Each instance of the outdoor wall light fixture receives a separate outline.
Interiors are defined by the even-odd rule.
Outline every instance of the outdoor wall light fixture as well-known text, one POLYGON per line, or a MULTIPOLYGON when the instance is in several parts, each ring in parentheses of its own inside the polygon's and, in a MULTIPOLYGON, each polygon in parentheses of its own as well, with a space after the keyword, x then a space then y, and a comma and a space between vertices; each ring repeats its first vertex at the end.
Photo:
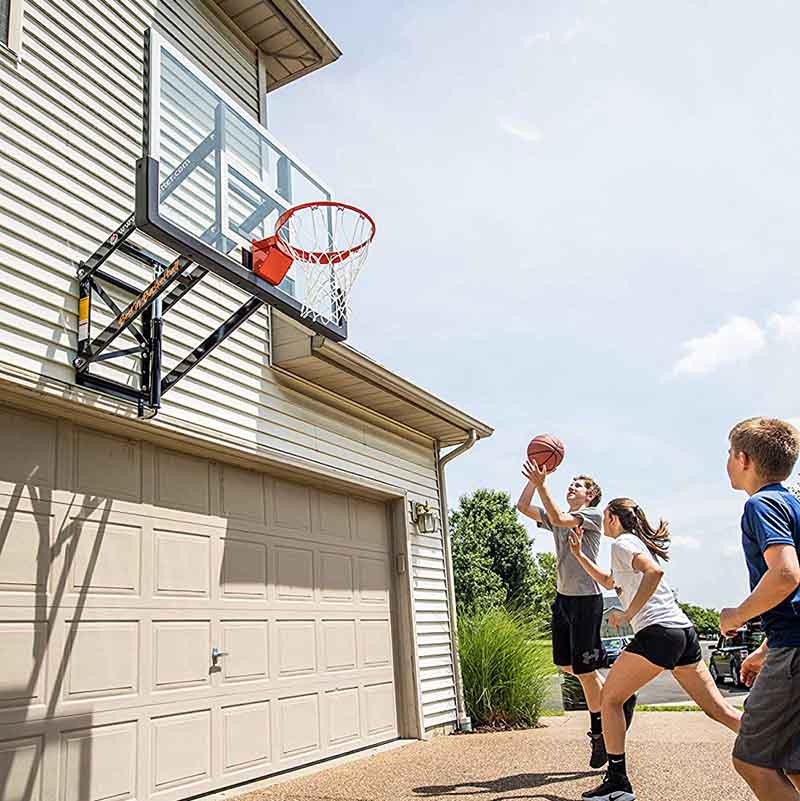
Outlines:
POLYGON ((419 532, 425 534, 430 534, 434 533, 438 530, 439 518, 431 508, 429 503, 411 502, 411 508, 412 518, 419 532))

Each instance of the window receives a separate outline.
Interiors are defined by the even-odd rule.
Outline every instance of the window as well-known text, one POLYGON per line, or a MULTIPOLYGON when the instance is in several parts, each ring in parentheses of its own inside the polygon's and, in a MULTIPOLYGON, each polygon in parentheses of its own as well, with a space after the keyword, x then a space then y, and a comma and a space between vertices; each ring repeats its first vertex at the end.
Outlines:
POLYGON ((10 11, 10 0, 0 0, 0 41, 7 46, 9 43, 9 33, 10 11))
POLYGON ((14 54, 19 55, 22 34, 23 0, 0 0, 0 52, 11 50, 14 54))

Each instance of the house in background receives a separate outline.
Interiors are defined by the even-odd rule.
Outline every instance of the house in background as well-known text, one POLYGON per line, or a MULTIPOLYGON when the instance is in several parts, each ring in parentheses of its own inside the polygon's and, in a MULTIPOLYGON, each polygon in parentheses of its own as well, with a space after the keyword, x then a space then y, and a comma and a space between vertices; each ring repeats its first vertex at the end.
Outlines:
MULTIPOLYGON (((156 417, 145 421, 120 386, 136 387, 136 337, 124 359, 98 362, 99 382, 78 384, 74 362, 79 343, 79 267, 135 209, 135 166, 143 151, 143 83, 146 77, 145 32, 152 28, 182 70, 224 95, 241 131, 265 125, 268 94, 335 61, 341 53, 298 0, 6 0, 0 3, 0 642, 0 799, 15 801, 188 798, 400 738, 422 738, 455 728, 464 714, 454 647, 454 607, 447 530, 444 464, 493 431, 487 425, 398 376, 342 342, 321 335, 263 304, 173 388, 156 417)), ((163 360, 167 370, 250 298, 246 290, 210 274, 164 317, 163 360)), ((137 233, 131 240, 139 250, 115 250, 105 266, 119 281, 107 294, 118 305, 124 286, 146 287, 177 254, 137 233)), ((172 128, 161 132, 165 160, 197 137, 200 102, 175 84, 163 107, 172 128)), ((204 179, 228 164, 220 158, 183 186, 186 226, 202 218, 204 179)), ((266 164, 282 182, 297 162, 272 137, 278 163, 266 164)), ((116 318, 96 302, 91 323, 102 329, 116 318)))

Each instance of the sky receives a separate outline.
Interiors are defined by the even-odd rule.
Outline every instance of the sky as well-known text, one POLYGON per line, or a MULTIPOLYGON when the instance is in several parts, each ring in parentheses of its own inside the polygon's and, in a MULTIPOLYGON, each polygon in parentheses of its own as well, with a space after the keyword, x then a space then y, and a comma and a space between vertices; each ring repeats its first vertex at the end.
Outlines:
MULTIPOLYGON (((520 471, 527 443, 537 433, 552 433, 566 442, 565 462, 547 481, 561 500, 574 473, 591 473, 606 497, 631 496, 653 517, 670 520, 674 550, 666 575, 682 601, 719 607, 739 604, 748 591, 738 525, 745 496, 730 490, 725 471, 728 431, 737 420, 759 414, 800 420, 800 224, 800 108, 797 104, 799 6, 790 3, 704 2, 641 3, 637 0, 478 3, 365 0, 305 0, 306 7, 344 52, 338 62, 269 95, 270 130, 332 186, 335 198, 365 207, 376 218, 378 234, 354 295, 350 343, 388 367, 494 427, 496 433, 447 466, 449 502, 482 486, 507 491, 515 502, 524 484, 520 471)), ((551 535, 530 525, 535 550, 552 550, 551 535)), ((599 560, 608 564, 608 539, 599 560)))

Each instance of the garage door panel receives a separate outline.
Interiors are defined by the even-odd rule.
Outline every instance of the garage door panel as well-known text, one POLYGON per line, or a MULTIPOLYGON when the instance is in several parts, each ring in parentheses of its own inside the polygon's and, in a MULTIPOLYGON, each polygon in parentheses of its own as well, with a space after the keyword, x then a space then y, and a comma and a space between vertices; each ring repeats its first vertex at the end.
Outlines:
POLYGON ((332 689, 324 694, 324 702, 327 707, 326 721, 327 725, 327 741, 329 746, 343 746, 357 743, 362 735, 360 692, 358 686, 332 689))
POLYGON ((279 718, 278 741, 281 761, 303 757, 310 758, 321 750, 319 694, 315 692, 293 696, 283 697, 278 700, 279 718))
POLYGON ((392 681, 386 681, 369 685, 362 688, 362 693, 364 713, 364 729, 366 736, 372 737, 384 735, 391 735, 396 729, 396 714, 394 689, 392 681))
POLYGON ((311 489, 306 486, 276 479, 271 482, 271 506, 270 525, 277 531, 289 530, 305 534, 311 530, 311 489))
POLYGON ((295 546, 277 545, 272 548, 274 571, 275 600, 279 602, 300 603, 311 605, 315 600, 314 561, 314 550, 308 547, 304 548, 295 546))
POLYGON ((352 499, 351 505, 353 522, 354 540, 362 545, 371 546, 384 551, 388 548, 388 523, 385 505, 360 499, 352 499))
POLYGON ((360 648, 361 660, 360 668, 377 668, 391 666, 392 660, 391 627, 388 619, 364 620, 359 621, 361 638, 360 648))
POLYGON ((328 603, 351 604, 355 601, 355 586, 353 557, 349 554, 324 551, 319 551, 319 576, 320 602, 324 604, 328 603))
POLYGON ((36 617, 24 611, 2 610, 0 614, 0 643, 2 643, 2 669, 0 669, 0 710, 13 710, 40 706, 46 703, 46 690, 45 677, 46 673, 47 621, 40 616, 36 617))
POLYGON ((276 662, 274 674, 277 678, 294 678, 300 676, 309 676, 317 672, 317 644, 316 621, 312 619, 297 619, 293 620, 280 619, 275 622, 276 662))
POLYGON ((389 568, 388 561, 385 557, 365 556, 358 556, 359 599, 362 604, 388 606, 389 602, 389 568))
POLYGON ((210 514, 211 465, 207 460, 189 455, 161 449, 156 449, 154 469, 155 477, 154 486, 155 502, 158 506, 203 514, 210 514))
POLYGON ((74 450, 75 455, 74 468, 75 486, 78 492, 90 495, 138 502, 142 501, 142 477, 141 450, 139 442, 90 429, 76 428, 74 450))
POLYGON ((197 599, 209 599, 211 588, 211 537, 209 533, 201 533, 185 530, 181 531, 156 528, 153 532, 154 550, 153 567, 154 595, 167 597, 171 596, 189 597, 197 599))
POLYGON ((151 755, 150 792, 155 795, 168 790, 179 791, 178 795, 189 795, 199 790, 192 787, 209 779, 212 773, 211 754, 211 731, 212 715, 210 708, 192 712, 152 718, 150 729, 150 751, 151 755))
POLYGON ((137 752, 138 730, 137 720, 66 731, 62 733, 59 745, 63 794, 63 801, 124 801, 137 798, 137 752))
POLYGON ((83 616, 79 623, 69 618, 63 620, 64 640, 67 645, 68 655, 60 669, 64 676, 61 689, 61 701, 66 702, 108 698, 114 696, 134 696, 139 694, 141 677, 139 673, 140 653, 140 620, 93 620, 83 616))
POLYGON ((222 706, 222 769, 225 774, 237 774, 244 770, 259 769, 266 773, 272 762, 272 742, 271 701, 259 701, 251 703, 222 706))
POLYGON ((322 637, 322 652, 321 663, 323 671, 330 673, 356 669, 358 667, 357 628, 356 620, 350 619, 321 621, 322 637))
POLYGON ((314 514, 312 525, 315 535, 336 540, 350 541, 351 537, 351 524, 350 499, 346 496, 322 491, 318 491, 312 507, 314 514))
MULTIPOLYGON (((62 587, 68 596, 101 595, 113 594, 138 597, 142 594, 141 577, 141 566, 143 547, 146 534, 141 523, 132 517, 123 518, 108 515, 105 520, 88 519, 80 516, 70 516, 58 534, 58 542, 64 544, 56 549, 62 555, 55 564, 51 582, 51 591, 58 594, 62 587)), ((67 599, 76 604, 78 599, 67 599)))
POLYGON ((3 797, 4 801, 43 801, 42 782, 42 762, 44 747, 44 738, 40 736, 9 739, 0 739, 0 777, 3 777, 4 788, 3 797))
POLYGON ((54 419, 32 414, 19 412, 4 406, 0 415, 0 452, 5 456, 0 462, 0 488, 11 493, 18 491, 25 485, 51 489, 55 489, 56 461, 57 424, 54 419))
POLYGON ((0 604, 6 603, 12 594, 20 593, 23 597, 17 598, 18 602, 33 602, 35 594, 44 594, 47 589, 47 580, 50 564, 50 552, 55 524, 54 515, 50 513, 37 513, 33 511, 20 511, 15 503, 10 509, 7 505, 0 512, 0 519, 3 523, 0 533, 0 604))
POLYGON ((221 537, 219 541, 220 546, 219 569, 216 573, 219 577, 219 593, 221 600, 243 601, 249 600, 262 604, 267 597, 267 545, 265 540, 260 541, 254 538, 248 538, 244 535, 233 534, 221 537))
POLYGON ((154 620, 152 626, 152 640, 153 644, 152 657, 152 686, 154 693, 189 688, 210 687, 211 675, 209 668, 211 648, 211 620, 154 620))
POLYGON ((221 469, 220 488, 220 498, 221 510, 224 517, 249 521, 264 524, 266 520, 265 478, 263 474, 253 471, 224 464, 221 469))
POLYGON ((220 624, 222 649, 225 655, 219 659, 221 666, 221 684, 226 685, 237 685, 243 682, 266 681, 270 678, 269 659, 269 620, 223 620, 220 624))
POLYGON ((147 589, 143 582, 149 562, 150 523, 139 514, 122 513, 112 501, 105 500, 88 506, 52 504, 51 509, 54 524, 48 590, 51 597, 48 606, 56 607, 103 605, 112 600, 128 604, 135 603, 146 595, 147 589))

